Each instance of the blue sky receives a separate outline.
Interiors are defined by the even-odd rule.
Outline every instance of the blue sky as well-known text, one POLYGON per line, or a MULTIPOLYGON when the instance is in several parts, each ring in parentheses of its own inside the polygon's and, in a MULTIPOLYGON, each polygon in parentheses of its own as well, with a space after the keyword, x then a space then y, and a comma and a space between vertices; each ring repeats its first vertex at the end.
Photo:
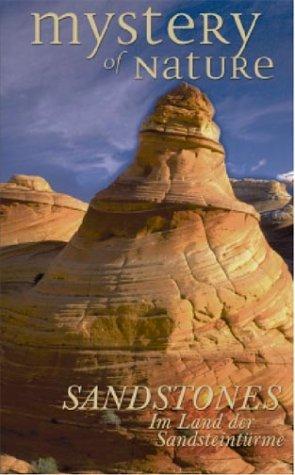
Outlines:
POLYGON ((230 56, 236 52, 239 39, 230 16, 230 12, 242 12, 249 23, 251 12, 263 13, 243 54, 252 62, 258 56, 271 56, 275 64, 274 79, 265 81, 257 79, 232 81, 229 77, 216 81, 205 78, 189 82, 205 91, 214 104, 216 111, 215 120, 221 128, 221 140, 227 152, 227 167, 230 176, 240 177, 245 176, 273 178, 292 169, 292 0, 217 0, 213 1, 191 0, 152 0, 80 1, 66 0, 53 1, 1 0, 1 87, 2 101, 1 124, 1 181, 5 181, 14 173, 43 175, 55 189, 88 200, 101 188, 105 187, 132 161, 136 147, 138 130, 143 119, 150 110, 158 97, 175 85, 176 81, 167 81, 159 77, 155 80, 147 76, 141 81, 134 80, 134 55, 139 55, 147 61, 153 54, 162 58, 176 55, 183 58, 190 52, 202 56, 230 56), (61 13, 68 11, 76 13, 80 22, 80 46, 68 45, 69 31, 65 21, 62 27, 63 46, 32 46, 33 34, 33 19, 30 12, 45 13, 49 11, 61 13), (134 24, 138 29, 138 39, 135 44, 127 47, 118 45, 116 39, 120 31, 115 18, 96 57, 91 60, 86 59, 93 46, 93 38, 83 16, 83 12, 96 12, 98 21, 102 21, 106 12, 120 13, 133 10, 138 15, 134 24), (191 34, 195 42, 186 46, 177 46, 166 38, 167 19, 177 12, 184 12, 196 19, 196 27, 191 34), (216 41, 212 46, 200 46, 201 30, 200 12, 216 12, 224 17, 223 35, 231 41, 231 45, 222 45, 216 41), (162 12, 163 17, 156 22, 155 37, 165 39, 159 46, 148 46, 145 41, 143 12, 151 5, 154 11, 162 12), (106 57, 114 56, 124 49, 128 51, 118 75, 104 69, 101 64, 106 57))

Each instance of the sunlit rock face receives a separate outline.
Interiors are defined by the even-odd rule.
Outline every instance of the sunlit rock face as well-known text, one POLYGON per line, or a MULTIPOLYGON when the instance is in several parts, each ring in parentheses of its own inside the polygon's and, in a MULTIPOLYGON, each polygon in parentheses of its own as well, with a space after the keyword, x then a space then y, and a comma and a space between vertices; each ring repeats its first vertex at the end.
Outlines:
POLYGON ((187 209, 198 207, 227 209, 247 212, 255 215, 254 209, 237 200, 234 194, 227 175, 224 160, 224 149, 218 140, 219 136, 219 129, 212 119, 214 111, 213 106, 202 92, 183 85, 165 96, 156 105, 154 113, 145 121, 140 132, 138 149, 135 161, 110 187, 99 193, 92 201, 92 208, 101 207, 104 201, 112 202, 141 202, 168 207, 169 204, 182 206, 187 209))
POLYGON ((48 182, 40 176, 20 175, 14 175, 9 182, 0 184, 0 246, 1 287, 4 294, 13 290, 23 290, 32 286, 41 278, 54 258, 80 226, 87 209, 88 205, 68 195, 54 192, 48 182))
POLYGON ((10 473, 14 473, 27 474, 32 473, 33 468, 31 464, 26 462, 26 461, 16 459, 15 457, 5 454, 1 455, 0 456, 0 469, 2 474, 10 473))
POLYGON ((68 241, 79 227, 87 209, 87 204, 79 200, 67 195, 54 192, 48 183, 44 178, 38 176, 20 175, 15 175, 6 183, 0 184, 0 246, 14 245, 27 242, 47 241, 49 240, 68 241))
MULTIPOLYGON (((69 469, 116 472, 133 471, 151 472, 240 473, 289 473, 291 460, 291 431, 289 426, 292 401, 291 392, 291 278, 285 263, 268 245, 260 228, 258 214, 253 207, 236 199, 226 173, 223 148, 219 141, 218 129, 212 120, 214 110, 207 97, 198 89, 182 84, 162 98, 140 132, 138 149, 133 164, 108 188, 95 196, 78 231, 54 260, 42 279, 19 297, 13 291, 5 297, 3 316, 5 323, 4 340, 4 427, 7 453, 19 445, 19 456, 34 458, 35 452, 46 451, 69 469), (245 411, 243 416, 253 418, 252 432, 284 435, 286 442, 279 448, 245 447, 242 451, 232 447, 156 447, 156 433, 148 429, 152 414, 151 410, 118 413, 120 424, 115 430, 105 423, 101 415, 90 411, 61 411, 68 385, 83 385, 85 390, 97 384, 102 393, 107 386, 146 385, 154 393, 159 385, 209 385, 215 388, 214 398, 218 398, 220 384, 233 391, 236 386, 258 385, 262 387, 252 404, 267 400, 266 387, 273 385, 282 385, 278 408, 273 411, 245 411), (22 388, 21 394, 15 390, 16 386, 22 388)), ((198 412, 187 399, 184 403, 188 418, 216 416, 211 406, 198 412)), ((225 400, 221 410, 229 418, 233 414, 225 400)), ((168 409, 160 415, 175 418, 175 413, 168 409)), ((243 429, 236 429, 233 434, 238 435, 243 429)))

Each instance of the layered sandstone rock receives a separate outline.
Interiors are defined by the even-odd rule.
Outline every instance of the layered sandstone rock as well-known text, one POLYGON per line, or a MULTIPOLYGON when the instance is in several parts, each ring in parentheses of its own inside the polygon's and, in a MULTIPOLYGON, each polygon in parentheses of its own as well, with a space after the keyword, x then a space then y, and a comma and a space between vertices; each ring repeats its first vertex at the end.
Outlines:
POLYGON ((274 180, 268 180, 252 179, 248 178, 239 180, 235 179, 230 180, 235 193, 238 198, 254 206, 257 211, 261 213, 261 227, 269 243, 284 259, 288 265, 290 270, 292 270, 293 256, 293 208, 292 199, 287 188, 287 184, 274 180))
POLYGON ((33 471, 32 465, 27 462, 23 460, 16 459, 15 457, 6 454, 0 455, 0 473, 4 474, 9 473, 28 474, 33 473, 32 469, 33 471))
POLYGON ((284 206, 291 200, 291 196, 288 192, 286 184, 276 180, 267 180, 248 178, 242 179, 231 179, 231 183, 236 196, 243 201, 251 204, 255 207, 257 211, 262 212, 270 211, 282 208, 284 206))
MULTIPOLYGON (((108 188, 100 192, 93 198, 81 227, 55 259, 41 280, 19 298, 17 292, 6 293, 3 308, 5 362, 3 400, 6 451, 18 448, 20 456, 33 458, 35 452, 47 451, 70 470, 120 472, 258 473, 263 466, 264 472, 289 473, 291 460, 291 444, 290 416, 292 403, 291 390, 291 278, 285 263, 269 246, 260 228, 259 215, 253 207, 237 200, 225 171, 224 150, 219 141, 219 131, 213 120, 213 107, 206 96, 196 88, 183 84, 162 98, 140 132, 138 151, 133 164, 108 188), (265 410, 243 411, 243 417, 253 418, 251 432, 257 434, 274 434, 285 438, 282 447, 184 447, 157 447, 156 432, 148 428, 153 412, 150 408, 137 412, 119 411, 113 428, 100 413, 85 411, 63 411, 61 407, 67 393, 67 387, 72 384, 83 385, 83 395, 94 385, 98 385, 100 397, 109 385, 120 386, 147 385, 154 395, 159 385, 210 386, 214 387, 214 402, 220 395, 220 385, 226 386, 231 394, 238 384, 242 392, 247 385, 262 386, 252 404, 270 403, 267 386, 280 385, 278 408, 271 412, 265 410)), ((189 421, 196 417, 217 417, 212 404, 202 411, 196 411, 189 398, 183 402, 189 421)), ((226 421, 232 418, 236 409, 231 410, 225 400, 221 409, 226 421)), ((237 436, 244 431, 240 428, 230 430, 225 421, 220 432, 237 436)), ((175 420, 179 413, 168 408, 159 414, 175 420)), ((174 434, 180 433, 172 427, 168 432, 174 434)), ((172 392, 170 404, 176 399, 172 392)))
POLYGON ((37 176, 19 175, 15 175, 6 183, 0 184, 0 246, 14 245, 27 242, 35 242, 49 240, 68 241, 76 231, 80 225, 87 209, 87 204, 79 200, 67 195, 54 192, 44 178, 37 176))
POLYGON ((0 249, 1 288, 2 294, 14 292, 22 292, 27 289, 38 283, 44 275, 52 261, 64 247, 66 243, 62 241, 42 241, 38 242, 21 243, 17 245, 5 246, 0 249))

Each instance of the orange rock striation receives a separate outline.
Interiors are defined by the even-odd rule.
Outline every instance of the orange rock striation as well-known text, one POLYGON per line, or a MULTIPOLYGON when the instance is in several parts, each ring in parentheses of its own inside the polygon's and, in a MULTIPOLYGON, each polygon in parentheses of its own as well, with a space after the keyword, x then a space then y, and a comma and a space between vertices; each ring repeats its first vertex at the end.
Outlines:
MULTIPOLYGON (((202 91, 183 83, 158 101, 153 112, 141 129, 137 153, 133 164, 108 188, 95 196, 78 231, 54 260, 42 279, 19 298, 14 291, 6 295, 3 309, 5 357, 3 419, 7 452, 30 459, 44 451, 75 471, 95 470, 117 472, 262 473, 290 473, 291 455, 290 415, 292 407, 291 384, 291 278, 285 263, 269 246, 260 228, 258 214, 253 207, 240 201, 235 197, 225 169, 224 150, 219 141, 219 131, 213 120, 213 107, 202 91), (159 385, 208 385, 215 388, 214 398, 219 397, 218 386, 225 385, 230 393, 236 386, 261 385, 253 404, 270 402, 266 389, 272 385, 282 386, 276 411, 243 411, 243 417, 253 418, 251 431, 257 434, 273 434, 285 437, 282 447, 158 447, 155 433, 148 428, 152 415, 152 410, 118 413, 119 421, 115 430, 95 411, 62 411, 61 406, 70 384, 82 385, 85 390, 97 384, 102 393, 107 386, 146 385, 155 393, 159 385)), ((217 416, 210 405, 206 410, 196 411, 188 399, 184 406, 189 418, 217 416)), ((234 412, 225 402, 221 412, 230 418, 234 412)), ((221 431, 238 436, 242 429, 228 430, 225 425, 221 431)), ((159 415, 173 418, 178 414, 168 409, 159 415)), ((172 427, 168 433, 178 433, 172 427)))
POLYGON ((54 192, 46 180, 40 176, 15 175, 6 183, 0 184, 0 246, 14 245, 26 242, 35 242, 49 240, 68 241, 79 227, 87 209, 87 204, 79 200, 67 195, 54 192))

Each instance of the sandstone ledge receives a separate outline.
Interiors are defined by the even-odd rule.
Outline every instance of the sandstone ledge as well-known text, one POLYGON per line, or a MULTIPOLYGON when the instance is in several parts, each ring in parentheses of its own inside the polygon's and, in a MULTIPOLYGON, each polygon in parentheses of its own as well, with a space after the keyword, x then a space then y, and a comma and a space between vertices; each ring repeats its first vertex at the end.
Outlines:
POLYGON ((81 224, 88 205, 70 196, 52 191, 50 186, 43 178, 21 175, 16 175, 7 183, 0 184, 0 245, 4 246, 27 242, 34 242, 48 240, 68 241, 81 224))

